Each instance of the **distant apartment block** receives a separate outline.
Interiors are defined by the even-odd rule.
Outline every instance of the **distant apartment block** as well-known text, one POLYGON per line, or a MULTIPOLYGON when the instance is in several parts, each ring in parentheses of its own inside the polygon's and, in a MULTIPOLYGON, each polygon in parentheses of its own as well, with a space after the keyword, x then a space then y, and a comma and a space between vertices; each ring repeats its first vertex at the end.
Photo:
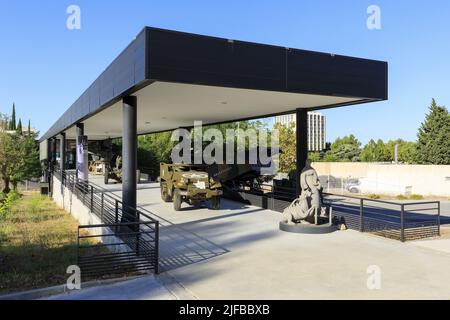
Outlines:
MULTIPOLYGON (((326 147, 326 117, 320 113, 312 112, 308 112, 308 147, 309 151, 323 151, 326 147)), ((275 116, 275 123, 280 123, 280 124, 288 126, 292 123, 296 124, 296 114, 287 114, 289 115, 275 116)))

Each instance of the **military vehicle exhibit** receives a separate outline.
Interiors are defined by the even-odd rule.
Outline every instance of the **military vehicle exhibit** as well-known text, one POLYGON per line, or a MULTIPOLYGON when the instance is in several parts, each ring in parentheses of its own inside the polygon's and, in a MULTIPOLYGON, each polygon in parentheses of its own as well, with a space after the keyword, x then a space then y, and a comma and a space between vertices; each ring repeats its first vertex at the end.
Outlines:
POLYGON ((115 159, 114 163, 116 164, 113 166, 111 164, 113 161, 105 162, 104 181, 105 184, 108 184, 110 179, 114 180, 121 184, 122 180, 122 172, 121 170, 122 160, 121 156, 116 156, 115 159))
POLYGON ((211 201, 211 209, 216 210, 220 209, 220 200, 222 193, 222 186, 219 180, 210 177, 205 166, 180 164, 168 164, 162 163, 160 166, 160 177, 161 197, 163 201, 168 202, 173 201, 174 209, 180 211, 182 202, 197 206, 206 201, 211 201))

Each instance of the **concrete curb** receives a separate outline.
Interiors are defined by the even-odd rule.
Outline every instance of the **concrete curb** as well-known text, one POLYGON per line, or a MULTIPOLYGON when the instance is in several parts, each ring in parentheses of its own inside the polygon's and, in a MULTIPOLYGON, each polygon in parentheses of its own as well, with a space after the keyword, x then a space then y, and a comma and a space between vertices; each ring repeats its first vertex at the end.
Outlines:
MULTIPOLYGON (((0 295, 0 300, 35 300, 69 292, 66 285, 59 285, 51 287, 39 289, 35 289, 28 291, 12 293, 4 295, 0 295)), ((144 277, 149 275, 139 275, 141 276, 125 277, 112 279, 102 280, 98 280, 82 283, 82 289, 85 289, 103 285, 107 285, 122 282, 144 277)))

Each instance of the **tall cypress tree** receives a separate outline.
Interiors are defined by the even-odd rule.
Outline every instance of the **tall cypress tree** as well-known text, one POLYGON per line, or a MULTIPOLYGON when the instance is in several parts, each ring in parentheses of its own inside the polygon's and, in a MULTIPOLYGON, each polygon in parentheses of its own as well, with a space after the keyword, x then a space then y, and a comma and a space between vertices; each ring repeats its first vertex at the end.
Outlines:
POLYGON ((23 133, 22 124, 21 118, 19 118, 18 124, 16 130, 16 131, 18 134, 22 134, 23 133))
POLYGON ((15 103, 13 103, 12 113, 11 117, 10 126, 9 128, 11 131, 16 130, 16 116, 15 103))
POLYGON ((28 136, 32 135, 31 134, 31 124, 29 119, 28 124, 28 129, 27 127, 28 136))
POLYGON ((426 116, 425 120, 421 125, 418 132, 418 137, 416 158, 416 162, 420 164, 450 165, 450 114, 445 106, 438 106, 434 98, 430 106, 429 112, 426 116))

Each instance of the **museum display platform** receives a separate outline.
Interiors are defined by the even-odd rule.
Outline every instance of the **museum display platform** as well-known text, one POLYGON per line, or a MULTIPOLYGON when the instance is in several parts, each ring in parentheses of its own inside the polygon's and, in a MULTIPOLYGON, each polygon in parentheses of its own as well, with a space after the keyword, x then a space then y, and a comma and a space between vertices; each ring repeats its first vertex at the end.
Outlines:
POLYGON ((336 225, 324 224, 320 225, 308 224, 290 224, 282 222, 280 222, 279 227, 281 231, 292 233, 309 234, 325 234, 334 232, 338 230, 337 226, 336 225))

